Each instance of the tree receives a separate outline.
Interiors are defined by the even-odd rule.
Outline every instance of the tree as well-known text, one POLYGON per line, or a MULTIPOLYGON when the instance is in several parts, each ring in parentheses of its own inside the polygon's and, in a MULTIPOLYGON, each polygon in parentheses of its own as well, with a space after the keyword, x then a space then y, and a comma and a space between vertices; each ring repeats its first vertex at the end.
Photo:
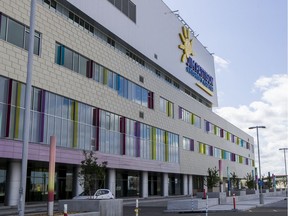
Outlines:
POLYGON ((219 180, 220 182, 219 171, 216 167, 212 168, 208 168, 207 185, 208 189, 212 189, 214 187, 218 186, 219 180))
POLYGON ((247 181, 246 182, 245 185, 250 189, 254 189, 255 182, 253 177, 252 174, 248 173, 247 172, 246 177, 243 178, 247 181))
POLYGON ((101 163, 97 163, 98 158, 95 156, 93 151, 88 152, 84 150, 83 149, 84 160, 81 161, 81 166, 80 164, 81 169, 79 173, 78 173, 80 184, 83 188, 85 192, 89 194, 90 196, 94 194, 91 194, 96 190, 96 186, 98 182, 99 184, 99 188, 103 187, 105 180, 106 172, 106 168, 108 163, 109 162, 105 161, 101 163))
POLYGON ((231 174, 231 184, 234 189, 237 189, 238 187, 238 177, 235 172, 229 174, 231 174))

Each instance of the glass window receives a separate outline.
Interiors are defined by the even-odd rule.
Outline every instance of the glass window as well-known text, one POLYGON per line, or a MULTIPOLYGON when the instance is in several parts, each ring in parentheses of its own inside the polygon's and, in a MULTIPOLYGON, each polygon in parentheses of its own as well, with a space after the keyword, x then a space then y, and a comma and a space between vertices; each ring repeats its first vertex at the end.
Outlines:
POLYGON ((6 34, 7 24, 7 20, 6 16, 5 16, 1 14, 0 15, 0 22, 1 20, 0 25, 0 39, 6 40, 6 34))
POLYGON ((89 60, 86 58, 80 55, 79 56, 79 65, 80 63, 79 68, 79 73, 85 76, 87 75, 87 64, 89 60))
POLYGON ((0 104, 1 102, 3 103, 7 103, 8 87, 8 79, 1 77, 0 78, 0 104))
POLYGON ((77 72, 78 74, 79 70, 79 55, 77 53, 73 53, 73 71, 77 72))
MULTIPOLYGON (((34 48, 33 53, 37 55, 39 55, 40 43, 40 34, 36 32, 34 34, 34 48)), ((25 30, 25 42, 24 47, 27 51, 29 47, 29 37, 30 33, 29 32, 29 28, 26 27, 25 30)))
POLYGON ((73 68, 73 53, 70 49, 66 48, 64 50, 64 63, 63 65, 67 68, 72 70, 73 68))
POLYGON ((15 21, 9 18, 8 23, 9 29, 8 27, 7 41, 15 45, 23 48, 24 46, 24 26, 15 21))

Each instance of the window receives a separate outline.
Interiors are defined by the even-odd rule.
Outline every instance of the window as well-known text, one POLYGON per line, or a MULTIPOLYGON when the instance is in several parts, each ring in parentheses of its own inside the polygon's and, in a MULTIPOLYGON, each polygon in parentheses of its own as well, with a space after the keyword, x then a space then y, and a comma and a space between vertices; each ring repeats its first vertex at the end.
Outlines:
POLYGON ((165 113, 166 113, 168 117, 174 118, 174 104, 171 102, 161 97, 160 98, 160 110, 165 113))
POLYGON ((183 137, 183 149, 191 151, 194 151, 194 140, 192 139, 188 139, 190 138, 183 137))
MULTIPOLYGON (((0 27, 0 39, 2 39, 19 47, 28 50, 29 44, 29 28, 22 24, 9 18, 4 15, 0 13, 0 22, 1 20, 0 27)), ((34 49, 33 53, 39 56, 40 50, 41 37, 40 33, 35 31, 34 40, 34 49)))
POLYGON ((8 22, 8 28, 7 37, 7 41, 19 47, 24 47, 24 33, 25 27, 17 22, 16 22, 13 20, 9 19, 8 22))

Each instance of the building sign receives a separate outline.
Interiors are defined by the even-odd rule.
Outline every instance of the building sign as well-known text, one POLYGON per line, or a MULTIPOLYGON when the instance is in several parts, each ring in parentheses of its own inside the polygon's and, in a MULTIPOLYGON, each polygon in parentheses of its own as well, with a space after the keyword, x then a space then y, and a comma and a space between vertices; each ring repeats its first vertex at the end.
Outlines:
POLYGON ((213 90, 214 92, 213 85, 213 77, 208 73, 191 57, 195 55, 193 51, 192 46, 192 39, 190 39, 190 32, 188 28, 182 27, 182 33, 179 34, 182 44, 179 45, 179 50, 180 48, 183 52, 181 59, 182 63, 186 61, 186 72, 187 72, 191 75, 197 80, 200 82, 195 84, 208 94, 211 96, 213 95, 213 90))

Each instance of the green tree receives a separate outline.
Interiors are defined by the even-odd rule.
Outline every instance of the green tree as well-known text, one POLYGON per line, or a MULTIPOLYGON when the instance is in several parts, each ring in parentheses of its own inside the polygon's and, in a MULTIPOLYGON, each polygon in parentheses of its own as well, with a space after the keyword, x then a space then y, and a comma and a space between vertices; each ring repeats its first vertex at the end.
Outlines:
POLYGON ((106 161, 99 163, 97 162, 98 158, 95 156, 93 151, 88 152, 84 150, 83 149, 84 160, 81 161, 80 169, 81 167, 81 169, 79 173, 78 173, 80 185, 83 187, 84 191, 90 195, 91 196, 93 192, 97 189, 96 186, 98 182, 98 188, 102 188, 104 184, 106 175, 106 171, 108 162, 106 161))
POLYGON ((246 181, 245 185, 250 189, 254 189, 255 183, 254 179, 253 178, 252 174, 249 173, 248 172, 244 178, 246 181))
POLYGON ((230 172, 231 178, 230 179, 232 187, 232 188, 237 189, 238 187, 238 181, 239 181, 238 177, 235 172, 231 173, 230 172))
POLYGON ((207 181, 207 185, 208 189, 212 189, 214 187, 218 186, 219 181, 220 183, 219 170, 218 171, 216 167, 215 167, 213 168, 208 168, 207 174, 208 172, 207 181))

